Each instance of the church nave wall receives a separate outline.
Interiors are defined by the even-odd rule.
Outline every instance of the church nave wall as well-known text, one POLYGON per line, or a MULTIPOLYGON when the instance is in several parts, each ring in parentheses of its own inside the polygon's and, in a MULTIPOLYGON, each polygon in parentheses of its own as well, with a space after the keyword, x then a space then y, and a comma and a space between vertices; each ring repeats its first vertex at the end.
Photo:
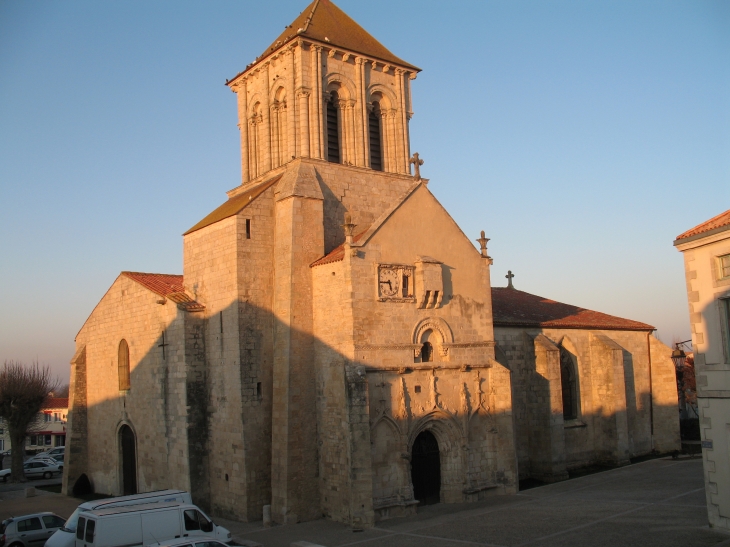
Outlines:
MULTIPOLYGON (((137 484, 140 491, 165 488, 188 488, 187 435, 185 416, 185 373, 183 331, 184 313, 172 302, 158 304, 159 296, 121 275, 109 290, 87 321, 77 337, 78 347, 86 347, 87 417, 87 449, 90 456, 86 469, 73 469, 73 475, 87 474, 98 493, 117 494, 122 493, 119 429, 123 424, 129 425, 136 435, 137 463, 137 484), (130 390, 119 391, 118 347, 123 338, 129 347, 130 390)), ((69 467, 73 466, 73 446, 71 442, 69 467)))
POLYGON ((496 326, 497 359, 512 370, 516 436, 520 478, 541 477, 534 460, 541 447, 530 448, 545 431, 539 425, 541 411, 546 420, 549 411, 537 394, 536 390, 549 388, 550 400, 558 404, 558 410, 551 413, 563 429, 563 444, 545 445, 541 449, 563 456, 566 470, 599 464, 621 465, 633 457, 649 454, 654 449, 665 453, 677 444, 676 401, 672 401, 672 389, 676 400, 675 380, 667 364, 657 357, 657 363, 652 362, 652 370, 657 372, 650 380, 648 347, 651 343, 663 345, 643 331, 603 331, 584 329, 525 329, 496 326), (537 338, 543 335, 563 367, 563 360, 567 358, 577 374, 575 389, 577 417, 568 419, 563 416, 563 398, 560 372, 554 365, 549 376, 539 366, 537 338), (654 440, 651 433, 652 412, 654 419, 654 440))

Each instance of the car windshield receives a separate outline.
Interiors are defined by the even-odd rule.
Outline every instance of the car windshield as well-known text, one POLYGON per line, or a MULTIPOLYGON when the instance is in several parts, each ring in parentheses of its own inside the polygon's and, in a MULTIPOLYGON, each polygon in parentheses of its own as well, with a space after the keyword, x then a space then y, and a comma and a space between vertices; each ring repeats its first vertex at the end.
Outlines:
POLYGON ((62 531, 71 532, 75 532, 77 527, 79 515, 81 511, 78 507, 72 514, 61 528, 62 531))

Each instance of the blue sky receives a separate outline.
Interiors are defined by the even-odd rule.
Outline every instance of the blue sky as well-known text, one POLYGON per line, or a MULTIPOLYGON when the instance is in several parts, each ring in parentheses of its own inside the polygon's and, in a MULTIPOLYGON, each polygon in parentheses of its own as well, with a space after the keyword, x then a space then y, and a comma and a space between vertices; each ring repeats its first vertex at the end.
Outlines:
MULTIPOLYGON (((420 152, 429 186, 473 240, 485 229, 493 262, 492 284, 503 287, 508 268, 515 272, 514 286, 528 292, 655 325, 664 343, 690 338, 681 254, 672 247, 674 236, 730 207, 730 3, 719 1, 501 1, 457 2, 370 0, 341 0, 336 3, 395 54, 424 69, 413 84, 415 114, 411 122, 412 151, 420 152)), ((0 280, 0 360, 40 361, 67 378, 76 332, 121 270, 182 273, 182 233, 226 199, 225 192, 241 183, 235 96, 223 84, 253 60, 307 5, 305 1, 108 2, 0 1, 0 280)))

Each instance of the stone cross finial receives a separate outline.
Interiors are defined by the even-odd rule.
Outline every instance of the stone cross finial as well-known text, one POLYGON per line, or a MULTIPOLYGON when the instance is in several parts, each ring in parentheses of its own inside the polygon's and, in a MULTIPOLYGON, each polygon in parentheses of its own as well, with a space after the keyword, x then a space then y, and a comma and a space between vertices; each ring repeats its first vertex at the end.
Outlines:
POLYGON ((351 244, 353 243, 353 232, 356 225, 352 222, 352 218, 350 212, 346 212, 344 216, 344 223, 342 226, 344 230, 346 239, 346 243, 351 244))
POLYGON ((515 276, 516 275, 512 274, 511 270, 508 270, 508 274, 505 276, 508 280, 508 287, 506 288, 514 288, 512 280, 515 276))
POLYGON ((480 245, 481 249, 481 256, 485 258, 490 258, 487 253, 487 243, 490 239, 485 237, 485 232, 481 230, 481 238, 476 240, 480 245))
POLYGON ((424 164, 423 160, 419 158, 419 153, 418 155, 417 151, 409 161, 409 164, 413 164, 415 167, 415 171, 414 180, 421 180, 420 171, 420 166, 424 164))

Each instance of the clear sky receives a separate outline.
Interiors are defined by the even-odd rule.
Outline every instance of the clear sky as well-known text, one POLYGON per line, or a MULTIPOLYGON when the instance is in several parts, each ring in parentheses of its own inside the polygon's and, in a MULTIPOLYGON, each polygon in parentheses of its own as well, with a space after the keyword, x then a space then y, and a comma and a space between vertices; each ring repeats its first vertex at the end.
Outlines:
MULTIPOLYGON (((410 124, 412 147, 425 161, 422 172, 432 190, 472 240, 485 229, 493 262, 493 285, 504 286, 508 268, 515 272, 515 287, 534 294, 655 325, 664 343, 690 338, 682 259, 671 243, 678 234, 730 207, 730 1, 524 1, 340 0, 337 4, 398 56, 424 69, 413 84, 415 114, 410 124)), ((2 0, 0 4, 0 312, 0 358, 47 364, 67 379, 76 333, 121 270, 182 273, 182 233, 226 199, 225 191, 240 184, 239 141, 235 95, 223 84, 259 55, 308 4, 303 0, 189 2, 2 0)))

